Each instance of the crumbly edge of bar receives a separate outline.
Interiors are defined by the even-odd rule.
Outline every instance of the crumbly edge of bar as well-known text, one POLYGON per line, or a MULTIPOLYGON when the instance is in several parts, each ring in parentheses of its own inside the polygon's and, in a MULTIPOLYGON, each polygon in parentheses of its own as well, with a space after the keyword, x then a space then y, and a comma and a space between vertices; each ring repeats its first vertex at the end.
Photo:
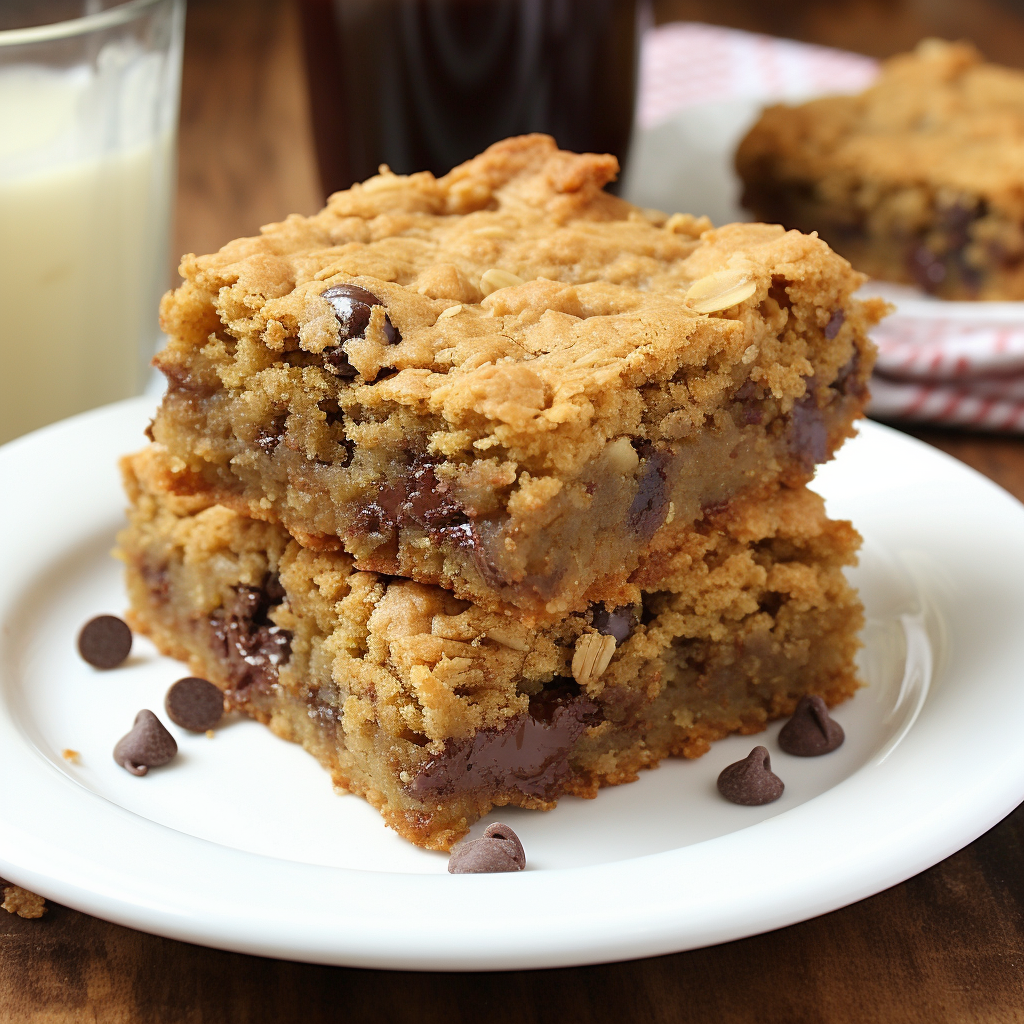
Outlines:
POLYGON ((434 589, 351 571, 349 559, 303 551, 278 528, 244 519, 220 507, 195 509, 179 498, 147 496, 128 475, 135 502, 132 527, 122 537, 136 627, 151 633, 159 646, 226 688, 235 704, 310 748, 331 770, 336 783, 364 794, 405 837, 443 849, 491 805, 549 806, 564 791, 593 796, 598 786, 628 780, 669 753, 699 756, 710 739, 729 731, 756 731, 770 717, 788 713, 802 691, 820 692, 832 702, 849 695, 857 685, 852 663, 861 610, 839 567, 852 558, 858 539, 848 524, 824 522, 819 499, 807 493, 786 496, 782 510, 763 507, 733 527, 733 542, 695 549, 677 578, 686 595, 648 594, 645 614, 653 616, 616 650, 605 671, 577 682, 580 700, 592 701, 605 719, 578 736, 564 777, 552 792, 500 788, 447 795, 430 805, 409 795, 408 782, 458 742, 515 727, 554 680, 571 678, 574 650, 584 636, 603 642, 592 626, 577 616, 543 636, 465 605, 434 589), (726 685, 728 659, 747 644, 763 662, 772 651, 787 667, 755 693, 692 717, 706 688, 687 661, 722 662, 726 685), (262 641, 245 649, 245 685, 239 685, 239 661, 222 656, 229 631, 218 611, 265 588, 273 575, 287 599, 264 618, 262 641), (274 664, 269 654, 283 630, 289 632, 290 655, 274 664), (639 727, 637 715, 646 707, 655 724, 639 727), (175 612, 174 602, 187 594, 187 612, 175 612), (681 700, 677 690, 688 681, 697 686, 681 700), (777 536, 760 545, 752 538, 774 532, 777 536))

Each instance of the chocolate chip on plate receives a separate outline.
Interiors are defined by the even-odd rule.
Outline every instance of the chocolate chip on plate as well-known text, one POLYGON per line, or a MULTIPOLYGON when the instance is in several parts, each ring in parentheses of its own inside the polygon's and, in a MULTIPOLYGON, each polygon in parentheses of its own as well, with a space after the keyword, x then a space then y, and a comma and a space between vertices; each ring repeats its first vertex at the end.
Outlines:
POLYGON ((186 677, 175 682, 168 691, 165 700, 165 709, 170 719, 179 726, 194 732, 205 732, 213 728, 221 719, 223 712, 223 695, 215 685, 204 679, 196 677, 186 677))
POLYGON ((79 633, 77 644, 81 657, 90 664, 101 669, 111 669, 123 663, 129 655, 132 644, 132 633, 130 627, 121 619, 112 615, 100 615, 88 621, 79 633))
POLYGON ((784 791, 784 783, 772 772, 769 751, 763 746, 756 746, 747 757, 726 767, 720 774, 717 781, 718 789, 724 797, 734 803, 751 806, 767 804, 779 798, 784 791))
POLYGON ((783 751, 792 755, 805 757, 826 754, 836 749, 843 743, 845 736, 842 727, 830 717, 828 708, 821 696, 809 695, 800 699, 793 715, 779 733, 778 742, 783 751))
POLYGON ((511 828, 501 823, 493 823, 486 828, 482 838, 474 840, 464 840, 453 847, 447 868, 450 873, 489 873, 519 871, 524 869, 526 864, 525 852, 519 839, 511 828))
POLYGON ((173 737, 163 725, 154 713, 147 709, 143 709, 137 714, 132 730, 121 739, 114 748, 114 760, 133 775, 142 776, 147 774, 149 768, 163 765, 170 761, 177 752, 177 745, 173 737))

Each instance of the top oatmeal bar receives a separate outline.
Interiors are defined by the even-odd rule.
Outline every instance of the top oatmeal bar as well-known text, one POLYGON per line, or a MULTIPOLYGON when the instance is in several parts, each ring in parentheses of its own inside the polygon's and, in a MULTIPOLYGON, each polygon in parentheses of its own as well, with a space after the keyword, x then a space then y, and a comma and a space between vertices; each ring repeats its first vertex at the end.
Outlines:
POLYGON ((639 591, 630 577, 642 565, 649 581, 662 551, 703 516, 722 514, 734 498, 806 481, 847 435, 863 408, 874 352, 865 330, 883 314, 883 303, 851 298, 863 279, 818 239, 764 225, 732 225, 713 231, 705 220, 640 210, 602 190, 618 171, 613 156, 559 152, 548 136, 508 139, 444 176, 382 174, 333 197, 312 217, 293 216, 208 256, 183 258, 184 283, 163 301, 162 325, 170 340, 156 361, 170 385, 150 433, 169 453, 178 492, 202 492, 245 514, 281 523, 307 548, 348 550, 360 568, 440 585, 471 601, 537 621, 556 618, 599 600, 627 605, 639 591))
POLYGON ((738 148, 736 164, 744 183, 744 203, 757 217, 802 230, 816 230, 859 269, 875 277, 910 283, 950 299, 1023 299, 1024 291, 1024 72, 986 64, 972 46, 926 39, 915 51, 886 61, 879 80, 861 95, 828 97, 793 107, 782 105, 768 108, 738 148))

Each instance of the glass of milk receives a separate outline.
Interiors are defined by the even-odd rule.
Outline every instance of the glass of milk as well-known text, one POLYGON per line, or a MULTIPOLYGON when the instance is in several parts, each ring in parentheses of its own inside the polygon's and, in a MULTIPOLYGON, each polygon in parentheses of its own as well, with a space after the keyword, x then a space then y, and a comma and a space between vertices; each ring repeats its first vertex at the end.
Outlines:
POLYGON ((142 392, 158 337, 158 303, 169 282, 169 248, 185 0, 0 0, 0 443, 67 416, 142 392), (57 11, 68 20, 45 23, 57 11))

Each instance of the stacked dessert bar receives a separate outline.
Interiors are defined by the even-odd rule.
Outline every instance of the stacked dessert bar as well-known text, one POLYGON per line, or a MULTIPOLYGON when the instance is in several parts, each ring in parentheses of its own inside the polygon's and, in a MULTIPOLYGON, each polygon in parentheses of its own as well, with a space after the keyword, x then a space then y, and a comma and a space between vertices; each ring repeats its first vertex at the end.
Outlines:
POLYGON ((812 693, 833 704, 853 694, 861 607, 841 570, 854 561, 859 538, 849 523, 831 521, 806 482, 848 435, 863 409, 874 353, 865 333, 884 311, 881 303, 851 297, 863 279, 816 237, 754 223, 712 230, 707 221, 637 209, 603 190, 618 170, 614 157, 561 153, 547 136, 503 141, 444 177, 383 174, 338 195, 312 218, 294 216, 208 256, 184 258, 183 284, 163 301, 162 322, 170 341, 156 361, 170 383, 144 451, 124 461, 131 520, 121 538, 135 626, 224 690, 226 700, 317 755, 339 788, 362 794, 406 839, 446 850, 495 804, 549 809, 562 793, 593 797, 601 785, 628 782, 669 754, 697 757, 730 731, 755 732, 812 693))

